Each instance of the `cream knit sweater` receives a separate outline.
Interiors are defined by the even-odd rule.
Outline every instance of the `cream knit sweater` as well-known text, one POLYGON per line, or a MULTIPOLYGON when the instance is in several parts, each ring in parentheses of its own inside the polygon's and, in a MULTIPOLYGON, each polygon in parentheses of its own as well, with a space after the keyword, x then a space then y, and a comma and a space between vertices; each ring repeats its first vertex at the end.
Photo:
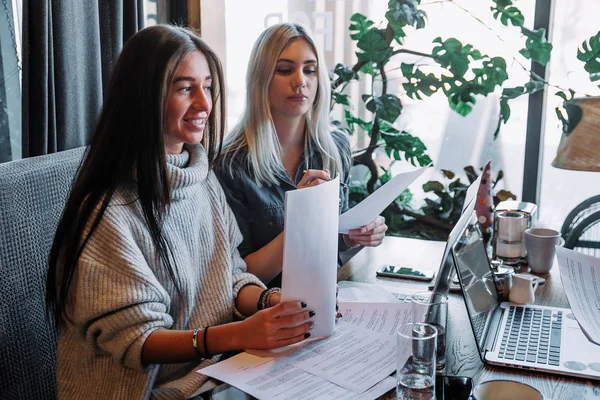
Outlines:
POLYGON ((57 370, 58 399, 181 399, 191 397, 207 381, 207 377, 194 371, 217 361, 218 357, 201 362, 164 365, 142 365, 141 354, 143 343, 151 332, 157 329, 191 329, 201 326, 229 323, 238 313, 233 302, 242 286, 250 283, 264 287, 256 277, 246 272, 246 266, 236 250, 242 238, 215 174, 209 172, 206 153, 201 146, 189 146, 182 154, 166 156, 172 191, 172 204, 164 220, 163 232, 173 251, 180 294, 176 291, 165 269, 159 263, 138 203, 131 201, 132 195, 122 190, 114 196, 100 224, 83 251, 75 274, 67 304, 69 315, 73 321, 62 328, 59 336, 57 370))

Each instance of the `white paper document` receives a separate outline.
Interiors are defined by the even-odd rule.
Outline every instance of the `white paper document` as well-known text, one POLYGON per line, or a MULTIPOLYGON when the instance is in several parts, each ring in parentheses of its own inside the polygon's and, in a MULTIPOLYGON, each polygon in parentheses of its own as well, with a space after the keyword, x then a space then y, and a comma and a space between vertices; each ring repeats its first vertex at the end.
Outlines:
POLYGON ((247 353, 242 353, 233 357, 198 371, 198 372, 225 382, 261 400, 265 399, 288 400, 365 400, 376 399, 395 387, 397 381, 392 377, 387 377, 364 393, 357 394, 335 384, 297 368, 283 359, 264 358, 247 353))
POLYGON ((408 172, 400 173, 383 185, 357 205, 344 213, 339 218, 339 232, 347 234, 349 230, 356 229, 366 225, 374 219, 408 187, 415 180, 428 168, 424 167, 408 172))
POLYGON ((305 371, 337 384, 358 394, 364 392, 395 371, 396 367, 396 338, 387 337, 338 320, 334 334, 328 338, 310 342, 298 348, 295 352, 283 356, 289 363, 305 371))
POLYGON ((298 300, 306 302, 309 309, 315 311, 314 321, 316 325, 311 333, 313 337, 329 336, 333 333, 335 324, 335 291, 337 275, 337 268, 339 201, 339 176, 331 181, 312 187, 286 192, 284 232, 284 242, 282 276, 282 301, 298 300))
POLYGON ((392 287, 389 291, 383 285, 377 284, 348 281, 341 281, 337 283, 339 288, 338 298, 338 302, 363 302, 386 303, 393 302, 397 303, 400 302, 394 293, 390 291, 397 289, 392 287))
POLYGON ((406 323, 412 322, 412 302, 402 303, 397 302, 393 303, 344 302, 339 302, 340 312, 343 314, 342 321, 349 323, 376 333, 395 338, 395 334, 398 327, 406 323))
POLYGON ((560 270, 560 274, 564 289, 572 311, 582 330, 590 341, 600 346, 600 259, 568 249, 556 245, 556 253, 560 270))

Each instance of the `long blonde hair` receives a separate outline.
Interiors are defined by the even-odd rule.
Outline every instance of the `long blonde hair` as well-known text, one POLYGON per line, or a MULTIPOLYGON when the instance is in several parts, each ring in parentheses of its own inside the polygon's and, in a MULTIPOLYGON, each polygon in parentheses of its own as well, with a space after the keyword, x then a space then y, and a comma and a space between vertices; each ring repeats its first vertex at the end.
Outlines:
POLYGON ((224 141, 224 162, 230 174, 234 175, 233 159, 241 156, 243 150, 248 149, 247 167, 252 171, 253 177, 259 186, 278 185, 277 175, 285 176, 285 170, 282 163, 282 150, 271 115, 269 99, 269 87, 274 74, 279 56, 290 43, 300 38, 305 39, 311 46, 317 58, 318 88, 313 107, 306 114, 305 158, 308 156, 310 146, 314 145, 321 154, 324 169, 329 169, 331 176, 343 175, 341 156, 331 134, 331 130, 336 128, 329 125, 330 81, 328 71, 323 58, 306 28, 299 24, 281 23, 267 28, 259 37, 255 43, 250 56, 246 78, 246 109, 241 119, 224 141))

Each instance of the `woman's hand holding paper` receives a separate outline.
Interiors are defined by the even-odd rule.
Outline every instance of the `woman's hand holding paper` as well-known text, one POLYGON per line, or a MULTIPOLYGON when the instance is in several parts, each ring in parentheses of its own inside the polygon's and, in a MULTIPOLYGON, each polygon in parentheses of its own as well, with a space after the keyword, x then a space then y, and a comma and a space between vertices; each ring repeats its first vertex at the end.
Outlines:
POLYGON ((344 235, 344 240, 349 247, 355 247, 359 245, 375 247, 381 244, 388 228, 385 222, 385 218, 380 215, 368 224, 360 228, 351 230, 349 231, 348 235, 344 235))
POLYGON ((243 321, 238 322, 244 326, 238 338, 241 342, 239 347, 246 349, 272 349, 282 347, 300 342, 310 336, 309 332, 313 326, 312 318, 315 312, 306 309, 306 303, 302 302, 293 301, 280 303, 272 307, 260 311, 243 321))

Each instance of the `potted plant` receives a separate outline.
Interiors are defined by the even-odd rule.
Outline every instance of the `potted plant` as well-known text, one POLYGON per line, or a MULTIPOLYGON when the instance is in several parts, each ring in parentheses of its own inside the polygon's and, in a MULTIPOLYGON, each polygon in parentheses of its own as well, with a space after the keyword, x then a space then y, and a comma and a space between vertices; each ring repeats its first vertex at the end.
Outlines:
MULTIPOLYGON (((506 60, 501 57, 484 54, 469 44, 464 44, 456 38, 435 38, 430 53, 418 52, 404 47, 405 39, 411 29, 427 29, 427 15, 420 5, 420 0, 389 0, 384 23, 379 25, 358 12, 350 18, 350 35, 357 45, 357 62, 351 67, 338 63, 332 71, 332 110, 335 105, 343 107, 344 120, 333 122, 350 134, 358 130, 366 131, 370 140, 367 146, 354 152, 354 165, 364 165, 369 171, 365 182, 352 182, 350 200, 352 204, 360 201, 391 178, 391 163, 402 160, 416 166, 426 166, 432 162, 422 141, 405 130, 398 129, 396 122, 403 110, 402 102, 397 95, 388 91, 388 65, 395 56, 405 53, 426 57, 439 66, 441 73, 425 72, 416 64, 402 63, 400 67, 406 96, 415 99, 421 99, 440 91, 447 97, 450 108, 464 117, 471 112, 479 96, 487 96, 492 93, 500 93, 500 113, 494 137, 498 135, 502 124, 510 120, 510 100, 544 89, 549 83, 532 72, 529 80, 518 86, 507 87, 508 72, 506 60), (349 96, 344 92, 350 81, 363 79, 367 76, 379 85, 371 85, 370 90, 362 94, 361 99, 368 113, 368 118, 361 118, 354 114, 349 96), (390 165, 377 165, 373 156, 377 150, 383 150, 391 160, 390 165)), ((410 207, 411 193, 406 191, 384 211, 390 234, 444 240, 461 213, 467 183, 450 171, 443 171, 443 182, 431 181, 423 184, 423 190, 432 195, 417 209, 410 207)), ((509 0, 490 0, 490 10, 497 21, 510 29, 519 29, 525 41, 519 52, 523 57, 544 65, 549 62, 552 46, 547 40, 545 29, 531 30, 524 26, 525 19, 521 11, 509 0)), ((584 42, 579 50, 578 56, 593 81, 600 81, 600 32, 584 42)), ((556 93, 565 101, 556 111, 566 130, 576 124, 577 108, 574 99, 575 92, 571 90, 556 93)), ((498 191, 494 202, 516 197, 508 191, 498 191)), ((470 183, 477 177, 476 168, 469 166, 464 169, 470 183)), ((501 170, 494 181, 494 186, 503 176, 501 170)))

